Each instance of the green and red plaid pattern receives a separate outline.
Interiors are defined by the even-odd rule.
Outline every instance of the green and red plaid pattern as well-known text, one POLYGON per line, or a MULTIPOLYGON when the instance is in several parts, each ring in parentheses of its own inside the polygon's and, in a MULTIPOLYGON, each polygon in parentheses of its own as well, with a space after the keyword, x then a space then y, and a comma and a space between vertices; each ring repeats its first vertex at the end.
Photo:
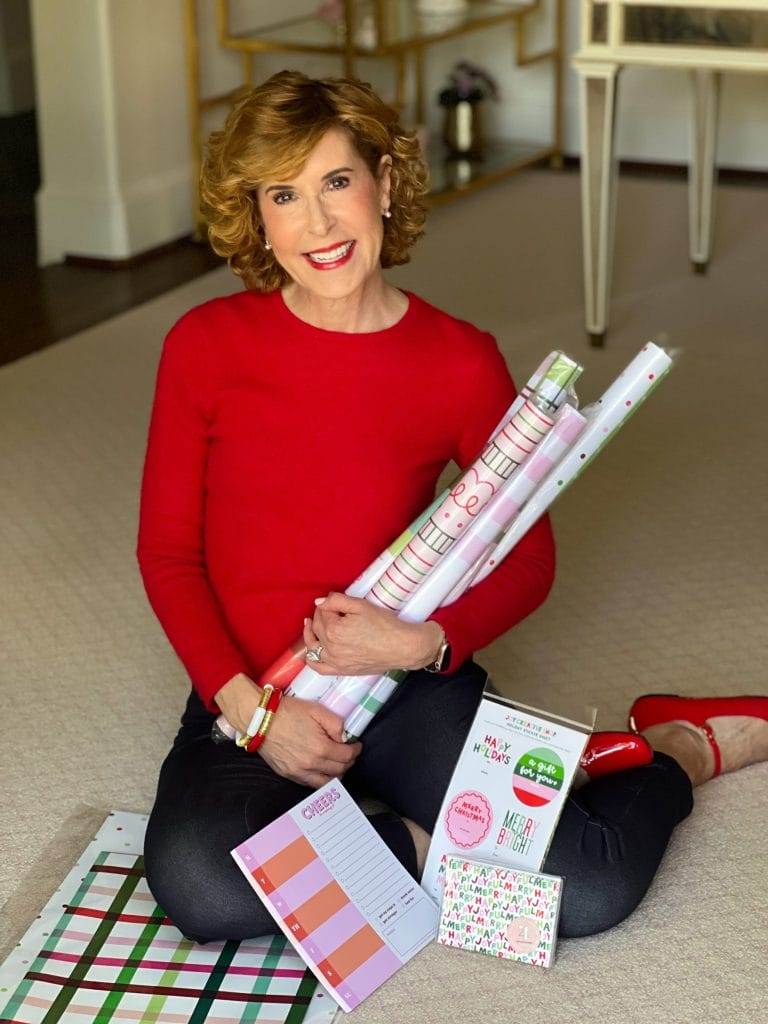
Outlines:
POLYGON ((4 992, 0 991, 0 1024, 111 1024, 269 1024, 329 1023, 336 1008, 301 959, 281 934, 239 942, 212 942, 201 946, 184 938, 154 901, 145 881, 142 856, 101 851, 81 862, 84 873, 77 889, 59 893, 61 916, 45 936, 34 958, 22 953, 25 974, 2 1007, 4 992))

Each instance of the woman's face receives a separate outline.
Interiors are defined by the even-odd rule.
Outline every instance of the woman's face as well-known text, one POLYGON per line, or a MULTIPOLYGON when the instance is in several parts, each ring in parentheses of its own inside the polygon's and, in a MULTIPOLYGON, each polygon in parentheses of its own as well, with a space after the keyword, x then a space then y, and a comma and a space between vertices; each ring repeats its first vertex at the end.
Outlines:
POLYGON ((266 181, 258 187, 257 194, 265 235, 277 260, 295 282, 321 297, 340 298, 351 294, 380 271, 380 255, 383 237, 382 212, 389 207, 389 155, 382 156, 379 167, 381 177, 376 181, 344 130, 334 128, 328 130, 311 152, 302 172, 290 182, 266 181))

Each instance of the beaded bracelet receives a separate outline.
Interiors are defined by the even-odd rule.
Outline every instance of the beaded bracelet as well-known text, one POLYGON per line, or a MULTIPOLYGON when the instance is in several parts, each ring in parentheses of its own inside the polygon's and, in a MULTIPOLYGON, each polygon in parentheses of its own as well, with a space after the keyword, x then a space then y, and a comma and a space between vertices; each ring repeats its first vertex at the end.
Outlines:
POLYGON ((272 687, 267 684, 264 689, 266 690, 268 685, 270 692, 265 707, 265 712, 260 724, 255 735, 252 736, 246 747, 247 753, 253 753, 257 751, 265 739, 283 695, 283 691, 272 687))
POLYGON ((270 697, 273 688, 270 684, 266 684, 263 689, 259 704, 256 709, 248 726, 245 733, 237 735, 236 744, 242 748, 246 748, 255 735, 256 735, 266 713, 266 706, 270 697))

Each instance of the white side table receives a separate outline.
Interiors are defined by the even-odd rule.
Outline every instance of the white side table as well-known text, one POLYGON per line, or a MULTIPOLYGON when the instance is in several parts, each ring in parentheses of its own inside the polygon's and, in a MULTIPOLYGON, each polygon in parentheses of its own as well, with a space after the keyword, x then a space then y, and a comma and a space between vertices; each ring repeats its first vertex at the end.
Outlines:
POLYGON ((615 153, 615 126, 619 71, 626 65, 689 70, 692 87, 692 117, 689 174, 689 243, 691 264, 696 272, 705 273, 712 247, 718 106, 721 72, 768 73, 768 0, 673 0, 672 4, 655 0, 581 0, 581 47, 571 60, 580 77, 581 180, 586 327, 593 345, 602 346, 607 328, 613 255, 617 173, 615 153))

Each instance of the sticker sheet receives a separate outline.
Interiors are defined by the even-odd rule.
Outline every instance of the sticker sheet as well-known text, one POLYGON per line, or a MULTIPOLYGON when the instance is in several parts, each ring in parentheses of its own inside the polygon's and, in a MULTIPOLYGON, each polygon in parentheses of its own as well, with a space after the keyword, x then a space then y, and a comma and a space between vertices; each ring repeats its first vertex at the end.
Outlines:
POLYGON ((593 724, 578 722, 528 707, 503 697, 486 693, 479 705, 446 792, 431 839, 421 884, 439 906, 447 857, 458 855, 509 867, 540 871, 593 724))
POLYGON ((144 877, 142 852, 146 816, 114 811, 41 913, 0 968, 0 1020, 5 1024, 107 1024, 111 1021, 158 1024, 330 1024, 338 1009, 281 933, 241 942, 213 942, 200 945, 183 937, 152 898, 144 877))
POLYGON ((551 966, 555 946, 563 882, 562 877, 484 863, 451 856, 447 860, 444 890, 438 940, 442 944, 547 968, 551 966))

